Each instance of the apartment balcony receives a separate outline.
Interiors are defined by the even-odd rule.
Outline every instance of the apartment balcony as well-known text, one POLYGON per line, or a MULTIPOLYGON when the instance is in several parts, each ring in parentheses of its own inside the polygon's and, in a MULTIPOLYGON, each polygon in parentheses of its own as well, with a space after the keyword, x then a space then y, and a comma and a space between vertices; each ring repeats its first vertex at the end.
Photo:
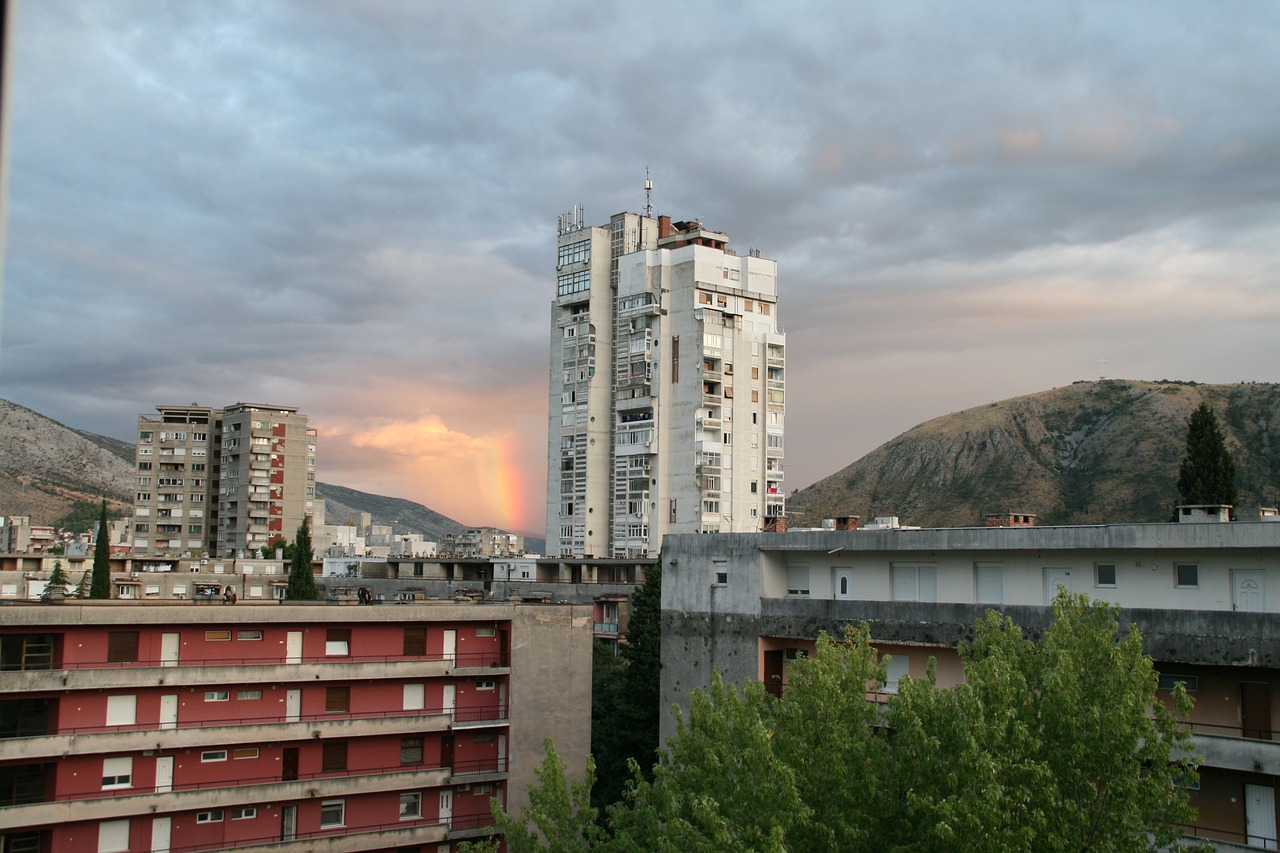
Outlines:
POLYGON ((105 791, 95 798, 80 795, 46 802, 0 807, 0 820, 11 826, 45 826, 76 821, 107 820, 132 815, 218 808, 316 798, 349 796, 353 793, 352 778, 359 778, 358 792, 362 794, 439 787, 448 783, 452 769, 444 767, 403 769, 397 766, 385 772, 321 775, 282 782, 279 777, 238 780, 234 782, 203 782, 187 787, 175 783, 170 791, 129 789, 105 791))
POLYGON ((69 664, 61 669, 11 672, 0 682, 0 696, 35 691, 134 689, 141 683, 165 686, 213 686, 231 684, 285 683, 342 680, 420 679, 453 675, 510 675, 509 662, 497 653, 480 653, 473 655, 458 655, 456 660, 397 659, 353 657, 311 658, 295 663, 258 659, 203 661, 189 660, 167 664, 69 664))
POLYGON ((1280 741, 1271 740, 1278 733, 1271 731, 1258 732, 1266 737, 1245 737, 1239 726, 1226 726, 1197 723, 1187 724, 1194 736, 1195 751, 1202 757, 1204 766, 1239 771, 1247 773, 1262 773, 1280 777, 1280 741))
MULTIPOLYGON (((179 722, 141 726, 99 726, 65 730, 58 733, 23 737, 7 737, 0 731, 0 761, 27 759, 56 758, 69 754, 140 752, 148 750, 191 749, 233 744, 318 738, 346 738, 385 735, 400 735, 449 730, 454 722, 454 713, 443 709, 425 709, 414 712, 381 712, 375 715, 309 715, 290 722, 279 716, 219 721, 179 722)), ((465 708, 461 716, 472 717, 493 714, 491 709, 479 713, 465 708)))

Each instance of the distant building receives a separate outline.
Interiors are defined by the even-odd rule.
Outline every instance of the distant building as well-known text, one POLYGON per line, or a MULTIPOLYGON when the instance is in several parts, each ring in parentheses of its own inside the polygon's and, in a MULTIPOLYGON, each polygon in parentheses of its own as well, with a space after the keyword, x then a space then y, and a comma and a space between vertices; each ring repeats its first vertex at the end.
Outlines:
POLYGON ((549 735, 578 776, 589 750, 591 639, 586 608, 565 605, 436 602, 384 607, 313 605, 200 604, 190 601, 152 604, 116 602, 3 605, 0 635, 0 850, 24 853, 197 850, 356 851, 408 850, 455 851, 461 840, 491 835, 490 797, 519 809, 549 735))
POLYGON ((248 555, 280 536, 291 540, 304 517, 312 516, 315 506, 316 431, 308 426, 306 417, 292 407, 239 403, 224 409, 198 406, 157 406, 158 415, 139 415, 136 457, 137 475, 131 547, 137 553, 158 555, 248 555))
MULTIPOLYGON (((887 525, 877 529, 815 530, 753 536, 671 536, 663 547, 663 708, 685 701, 690 688, 710 685, 712 670, 719 669, 727 682, 758 679, 774 694, 786 691, 789 662, 811 652, 820 629, 837 636, 849 624, 868 622, 876 648, 890 655, 887 690, 893 692, 902 675, 924 676, 930 658, 936 659, 939 684, 954 684, 963 676, 956 648, 988 609, 996 609, 1031 631, 1048 625, 1051 601, 1060 587, 1119 604, 1123 621, 1137 626, 1160 674, 1162 690, 1183 682, 1196 702, 1189 723, 1204 762, 1198 789, 1191 793, 1200 818, 1187 832, 1210 840, 1221 849, 1276 849, 1276 787, 1280 780, 1280 637, 1280 523, 1227 521, 1226 509, 1197 507, 1179 515, 1186 523, 1036 527, 1026 514, 1008 514, 1001 526, 953 529, 910 529, 887 525)), ((664 736, 673 733, 673 718, 663 717, 664 736)))
POLYGON ((12 554, 27 553, 37 554, 44 553, 56 540, 54 528, 48 525, 32 524, 29 516, 12 516, 0 516, 0 553, 12 554))
POLYGON ((728 248, 728 237, 698 224, 621 212, 599 227, 584 226, 580 210, 561 218, 558 238, 557 283, 551 325, 546 551, 549 556, 635 558, 657 555, 664 533, 758 531, 784 516, 783 465, 785 336, 778 328, 777 264, 753 252, 741 257, 728 248))
POLYGON ((497 556, 504 557, 519 556, 524 553, 524 539, 522 535, 509 533, 493 528, 473 528, 457 533, 445 534, 438 545, 438 554, 442 557, 482 557, 497 556))

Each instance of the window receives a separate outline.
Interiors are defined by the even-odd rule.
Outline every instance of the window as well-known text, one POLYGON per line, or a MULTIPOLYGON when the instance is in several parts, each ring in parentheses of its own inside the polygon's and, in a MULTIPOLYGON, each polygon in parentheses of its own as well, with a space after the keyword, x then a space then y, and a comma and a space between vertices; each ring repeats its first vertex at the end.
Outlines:
POLYGON ((346 741, 325 741, 322 745, 322 772, 346 771, 347 767, 348 755, 348 745, 346 741))
POLYGON ((211 630, 205 632, 205 637, 206 641, 215 642, 230 641, 232 635, 230 630, 211 630))
POLYGON ((107 697, 107 704, 105 724, 109 726, 132 725, 136 723, 136 695, 116 695, 107 697))
POLYGON ((403 685, 403 710, 417 710, 425 708, 425 692, 424 685, 420 683, 407 683, 403 685))
POLYGON ((325 709, 327 713, 344 713, 349 711, 350 701, 350 688, 346 686, 330 686, 326 688, 326 704, 325 709))
POLYGON ((221 809, 214 809, 197 812, 196 820, 197 824, 202 824, 222 822, 224 818, 224 811, 221 809))
POLYGON ((259 641, 263 639, 263 630, 250 629, 252 630, 238 630, 236 636, 237 640, 254 641, 259 641))
POLYGON ((885 693, 898 693, 900 679, 909 674, 909 665, 910 659, 908 655, 901 655, 895 654, 886 656, 886 681, 884 687, 885 693))
POLYGON ((229 701, 230 697, 230 691, 205 691, 204 698, 206 702, 222 702, 229 701))
POLYGON ((345 800, 337 800, 325 800, 321 802, 320 821, 320 828, 331 828, 345 826, 345 800))
POLYGON ((98 824, 98 844, 97 849, 98 853, 122 853, 129 850, 130 821, 127 819, 119 820, 103 821, 98 824))
POLYGON ((237 820, 252 819, 256 818, 256 807, 240 807, 231 810, 231 820, 237 820))
POLYGON ((980 604, 1003 604, 1003 569, 1001 564, 989 563, 975 563, 975 588, 976 602, 980 604))
POLYGON ((496 687, 496 682, 490 678, 486 680, 478 680, 475 685, 475 689, 478 691, 493 691, 496 687))
POLYGON ((236 698, 241 701, 250 701, 262 699, 262 690, 258 689, 253 689, 251 690, 243 690, 237 691, 236 698))
POLYGON ((403 656, 422 656, 426 654, 426 627, 420 625, 404 626, 403 643, 403 656))
POLYGON ((473 738, 473 743, 489 743, 494 741, 494 734, 491 732, 482 732, 474 734, 473 738))
POLYGON ((108 633, 107 662, 112 663, 138 662, 139 635, 138 631, 112 631, 108 633))
POLYGON ((399 796, 399 818, 402 820, 415 819, 421 817, 422 813, 422 795, 419 791, 410 793, 401 793, 399 796))
POLYGON ((893 599, 899 601, 918 601, 933 602, 937 600, 936 583, 936 566, 928 565, 896 564, 892 565, 893 599))
POLYGON ((715 576, 715 583, 718 585, 726 585, 728 579, 727 560, 713 560, 715 576))
POLYGON ((346 656, 350 654, 350 629, 327 629, 326 634, 326 655, 333 656, 346 656))
POLYGON ((1198 587, 1198 566, 1194 564, 1175 564, 1176 586, 1178 587, 1193 588, 1198 587))
POLYGON ((483 626, 476 629, 476 637, 494 637, 496 633, 494 626, 483 626))
POLYGON ((1195 693, 1198 689, 1198 676, 1170 674, 1159 674, 1158 689, 1172 691, 1178 683, 1182 683, 1187 693, 1195 693))
POLYGON ((103 760, 102 785, 103 790, 126 788, 131 787, 133 757, 111 757, 103 760))
POLYGON ((201 763, 207 763, 222 762, 227 760, 228 754, 227 750, 207 750, 201 752, 201 763))
POLYGON ((250 759, 255 759, 259 757, 260 753, 259 748, 256 747, 234 748, 231 753, 233 759, 239 760, 250 759))
POLYGON ((807 597, 810 593, 809 566, 805 565, 792 565, 787 567, 788 581, 787 595, 792 596, 807 597))
POLYGON ((400 765, 414 765, 422 763, 424 756, 424 740, 422 736, 409 736, 400 738, 400 765))
POLYGON ((1107 563, 1099 563, 1095 565, 1095 585, 1098 587, 1116 587, 1116 565, 1107 563))

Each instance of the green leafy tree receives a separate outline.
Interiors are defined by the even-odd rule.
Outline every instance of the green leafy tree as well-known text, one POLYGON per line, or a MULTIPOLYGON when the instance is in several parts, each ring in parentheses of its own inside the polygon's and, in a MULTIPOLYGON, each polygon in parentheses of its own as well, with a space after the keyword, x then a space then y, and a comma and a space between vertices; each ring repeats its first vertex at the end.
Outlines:
POLYGON ((292 564, 294 546, 283 535, 276 535, 265 545, 259 548, 259 557, 263 559, 271 559, 275 558, 276 551, 281 549, 283 558, 287 562, 292 564))
POLYGON ((1226 447, 1225 440, 1215 413, 1207 404, 1202 402, 1189 418, 1185 454, 1179 468, 1177 487, 1181 503, 1194 505, 1235 504, 1237 495, 1235 462, 1226 447))
MULTIPOLYGON (((590 791, 595 779, 593 762, 588 756, 585 778, 578 782, 568 780, 564 762, 558 755, 551 740, 545 739, 546 758, 534 771, 538 781, 529 791, 530 805, 521 810, 519 816, 507 816, 496 799, 491 800, 491 811, 498 829, 505 837, 509 853, 587 853, 598 848, 604 841, 603 833, 596 822, 597 812, 590 804, 590 791)), ((495 840, 461 846, 462 853, 497 853, 499 846, 495 840)))
POLYGON ((298 528, 294 541, 290 572, 286 593, 288 600, 315 600, 319 594, 319 589, 314 576, 312 564, 313 552, 308 518, 304 517, 302 524, 298 528))
POLYGON ((61 560, 55 560, 54 567, 45 587, 43 594, 44 598, 65 598, 68 591, 69 578, 63 568, 61 560))
MULTIPOLYGON (((547 839, 571 836, 604 851, 853 851, 886 849, 905 851, 1143 851, 1177 843, 1181 825, 1194 819, 1184 785, 1197 779, 1189 732, 1179 731, 1176 716, 1188 713, 1191 703, 1181 687, 1172 692, 1173 711, 1157 699, 1158 676, 1135 628, 1120 632, 1118 607, 1063 593, 1055 600, 1052 624, 1036 639, 1027 638, 1011 620, 991 612, 978 624, 974 640, 959 649, 965 677, 956 687, 938 688, 932 661, 925 678, 903 678, 885 705, 868 702, 866 696, 883 688, 885 672, 865 627, 847 631, 842 641, 820 637, 814 654, 789 666, 787 693, 778 701, 756 681, 727 687, 716 674, 709 690, 695 691, 649 780, 635 769, 625 800, 608 808, 607 836, 583 832, 584 809, 543 810, 537 829, 547 839)), ((577 849, 534 846, 522 850, 577 849)))
POLYGON ((107 522, 106 501, 102 500, 94 553, 89 598, 94 599, 107 599, 111 597, 109 546, 109 535, 107 522))

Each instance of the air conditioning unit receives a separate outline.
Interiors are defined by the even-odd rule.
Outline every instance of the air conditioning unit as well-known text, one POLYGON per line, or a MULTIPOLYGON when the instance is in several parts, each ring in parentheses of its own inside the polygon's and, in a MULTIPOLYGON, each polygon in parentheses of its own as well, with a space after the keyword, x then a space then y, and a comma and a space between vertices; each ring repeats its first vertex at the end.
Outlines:
POLYGON ((457 786, 456 790, 459 792, 470 792, 472 785, 470 783, 457 786))

